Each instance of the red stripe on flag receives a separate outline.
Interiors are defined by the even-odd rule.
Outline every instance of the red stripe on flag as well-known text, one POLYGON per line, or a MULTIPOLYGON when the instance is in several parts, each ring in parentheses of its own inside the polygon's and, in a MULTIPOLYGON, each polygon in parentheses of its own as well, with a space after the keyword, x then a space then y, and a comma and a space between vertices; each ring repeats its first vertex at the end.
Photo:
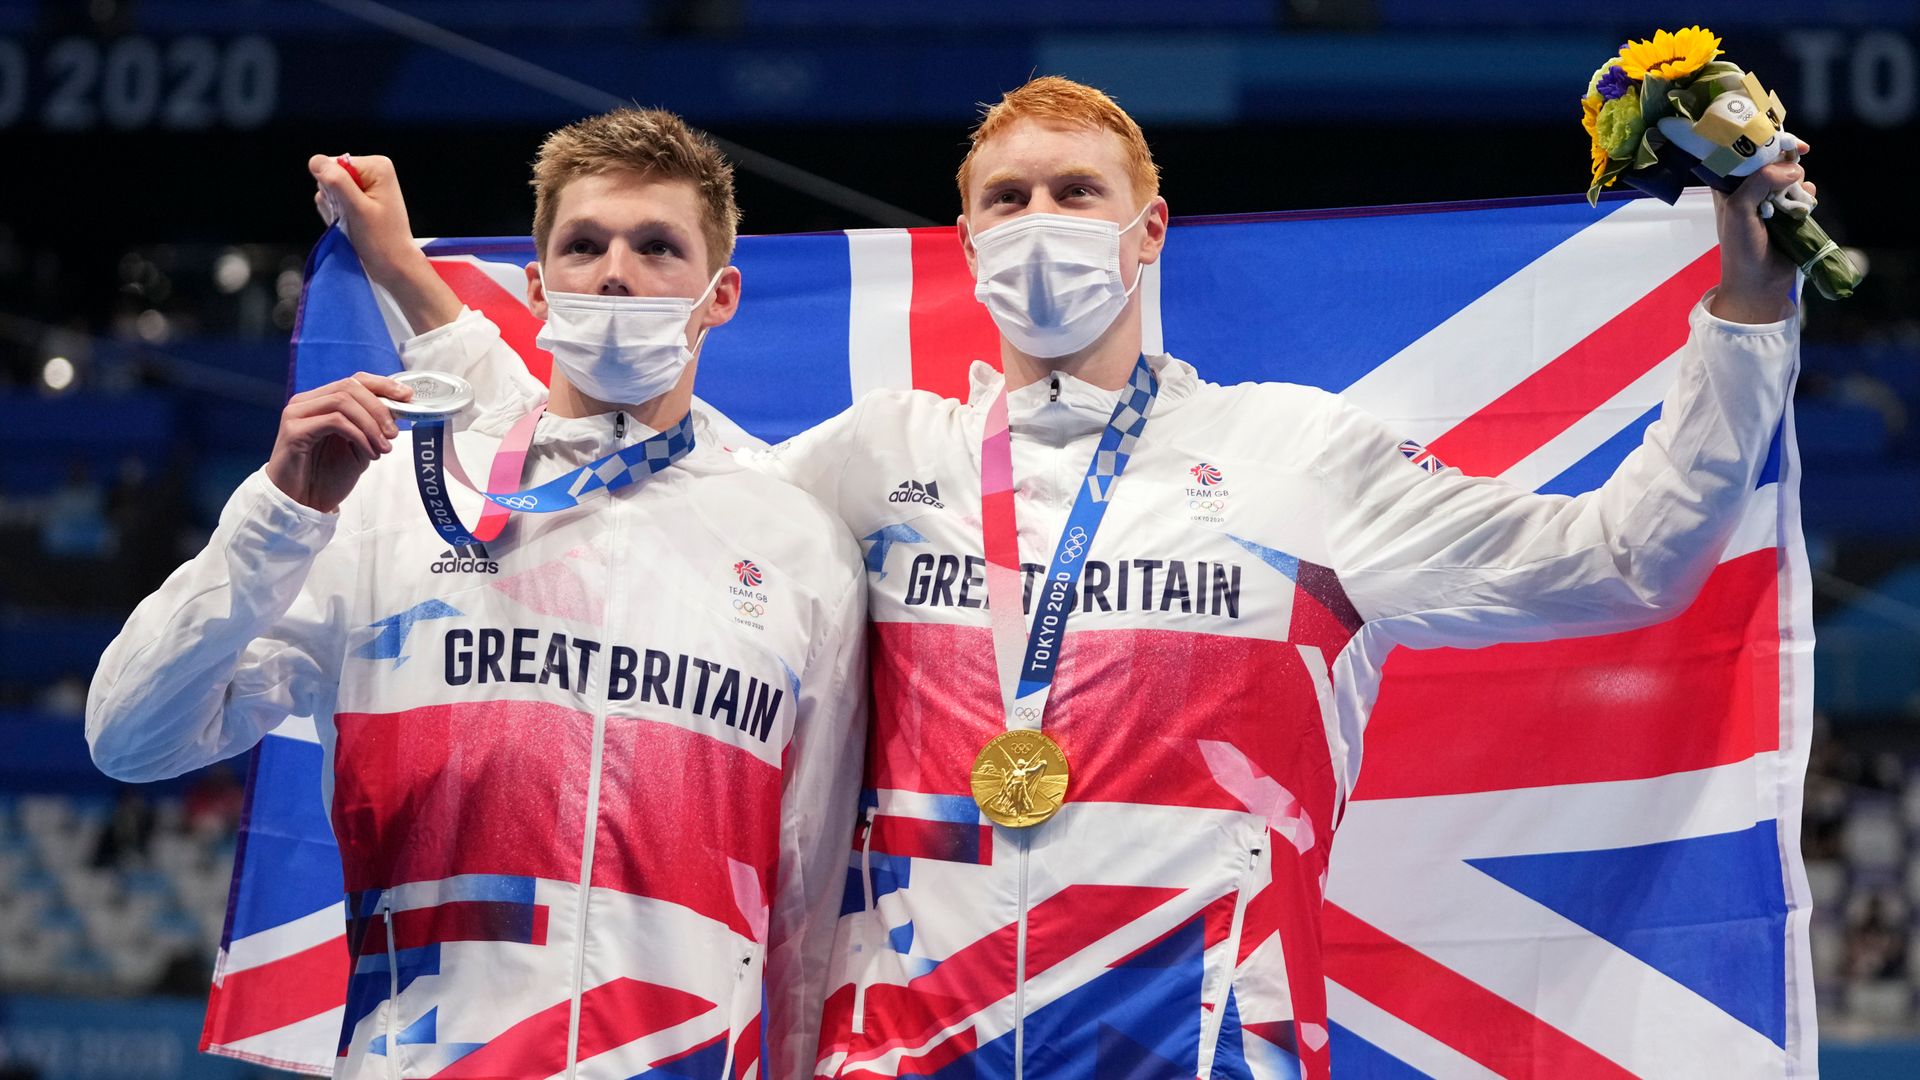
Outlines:
POLYGON ((431 259, 430 264, 464 304, 486 316, 499 330, 503 339, 522 359, 529 371, 543 382, 549 382, 552 355, 534 343, 544 324, 531 313, 526 301, 507 290, 483 270, 469 262, 449 259, 431 259))
POLYGON ((1743 761, 1779 744, 1779 674, 1777 550, 1769 547, 1720 564, 1687 611, 1661 624, 1613 635, 1462 650, 1396 650, 1389 660, 1368 729, 1366 756, 1354 799, 1377 799, 1647 778, 1743 761))
POLYGON ((974 299, 974 277, 968 268, 954 227, 909 229, 913 275, 909 328, 913 387, 965 401, 968 391, 968 370, 973 360, 983 360, 1000 369, 999 334, 984 306, 974 299))
POLYGON ((1598 408, 1685 344, 1690 329, 1686 315, 1718 277, 1718 250, 1716 246, 1487 406, 1430 443, 1427 449, 1442 461, 1473 475, 1499 475, 1598 408))
POLYGON ((1328 978, 1504 1077, 1541 1077, 1556 1080, 1631 1079, 1631 1072, 1519 1006, 1374 927, 1338 906, 1330 903, 1324 909, 1328 978))
POLYGON ((341 1006, 350 963, 344 934, 328 941, 259 966, 227 974, 213 988, 200 1048, 228 1044, 306 1020, 341 1006))
MULTIPOLYGON (((713 1008, 713 1003, 678 989, 621 977, 586 991, 582 998, 578 1056, 581 1061, 704 1014, 713 1008)), ((563 1001, 517 1023, 485 1045, 433 1075, 438 1080, 490 1080, 501 1077, 545 1077, 565 1069, 571 1003, 563 1001)))

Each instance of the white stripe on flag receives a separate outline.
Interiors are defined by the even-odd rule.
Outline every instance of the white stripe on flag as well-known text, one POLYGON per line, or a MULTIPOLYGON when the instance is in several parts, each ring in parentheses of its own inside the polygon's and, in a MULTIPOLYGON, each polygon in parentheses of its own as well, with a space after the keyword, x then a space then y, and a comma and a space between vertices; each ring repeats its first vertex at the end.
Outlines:
POLYGON ((312 913, 235 940, 227 946, 222 975, 228 975, 274 962, 343 936, 346 917, 344 903, 336 903, 312 913))
POLYGON ((1741 517, 1721 555, 1721 563, 1758 551, 1779 547, 1779 487, 1776 483, 1761 486, 1751 493, 1741 510, 1741 517))
POLYGON ((1808 939, 1812 900, 1799 845, 1790 839, 1801 835, 1802 805, 1814 715, 1812 693, 1814 646, 1809 558, 1801 525, 1800 489, 1802 473, 1791 405, 1785 414, 1779 512, 1782 559, 1779 582, 1781 596, 1782 682, 1781 750, 1775 755, 1776 773, 1771 787, 1787 870, 1785 883, 1788 903, 1787 1048, 1790 1058, 1789 1077, 1818 1076, 1818 1043, 1814 983, 1808 939))
POLYGON ((270 732, 268 736, 276 736, 309 743, 316 743, 320 742, 313 717, 304 716, 294 716, 288 718, 270 732))
POLYGON ((346 1011, 343 1005, 303 1020, 253 1036, 223 1044, 216 1044, 208 1049, 223 1055, 309 1075, 324 1076, 332 1074, 334 1063, 330 1054, 323 1060, 314 1060, 321 1050, 331 1048, 338 1039, 346 1011))
POLYGON ((1500 478, 1528 491, 1535 491, 1587 456, 1663 400, 1677 373, 1680 353, 1676 352, 1663 360, 1604 404, 1579 418, 1564 431, 1507 469, 1500 478))
POLYGON ((912 389, 910 318, 913 278, 911 237, 905 229, 848 231, 851 291, 849 306, 849 378, 854 402, 872 390, 885 388, 912 389))
POLYGON ((1462 1080, 1498 1080, 1499 1074, 1495 1073, 1391 1013, 1384 1010, 1330 978, 1326 984, 1329 1017, 1358 1036, 1407 1065, 1429 1076, 1455 1078, 1462 1080))
POLYGON ((1397 430, 1422 442, 1430 441, 1480 410, 1599 328, 1700 256, 1717 242, 1708 194, 1703 190, 1687 192, 1675 207, 1653 199, 1637 199, 1557 245, 1346 388, 1344 396, 1397 430), (1539 303, 1543 296, 1557 298, 1552 306, 1539 303))

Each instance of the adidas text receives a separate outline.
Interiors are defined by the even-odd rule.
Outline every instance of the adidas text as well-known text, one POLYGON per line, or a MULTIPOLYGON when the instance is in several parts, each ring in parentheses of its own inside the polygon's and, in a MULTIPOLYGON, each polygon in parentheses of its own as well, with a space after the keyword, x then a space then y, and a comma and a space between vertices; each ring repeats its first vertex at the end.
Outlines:
POLYGON ((937 482, 929 482, 923 485, 919 482, 909 481, 900 484, 888 497, 890 502, 899 503, 922 503, 937 509, 943 509, 945 504, 938 499, 937 482))
POLYGON ((463 557, 457 557, 449 550, 430 565, 430 572, 437 574, 468 573, 497 574, 499 570, 497 561, 489 559, 478 559, 463 557))

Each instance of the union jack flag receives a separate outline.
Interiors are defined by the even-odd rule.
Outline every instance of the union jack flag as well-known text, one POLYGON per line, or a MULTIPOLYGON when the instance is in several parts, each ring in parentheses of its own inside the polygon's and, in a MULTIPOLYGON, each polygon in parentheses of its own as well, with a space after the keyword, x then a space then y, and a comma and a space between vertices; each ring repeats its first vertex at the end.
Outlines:
MULTIPOLYGON (((1393 654, 1372 713, 1363 768, 1338 830, 1325 910, 1331 1052, 1337 1076, 1810 1076, 1816 1073, 1807 887, 1798 849, 1801 786, 1811 725, 1811 625, 1807 562, 1798 523, 1798 465, 1789 416, 1735 538, 1692 608, 1657 627, 1577 641, 1393 654)), ((1596 213, 1577 198, 1182 220, 1141 286, 1147 348, 1192 360, 1210 381, 1281 380, 1337 389, 1405 434, 1402 452, 1431 471, 1447 464, 1548 493, 1595 488, 1639 440, 1672 376, 1688 309, 1717 277, 1711 203, 1697 191, 1672 208, 1653 200, 1608 199, 1596 213)), ((825 419, 871 388, 905 385, 963 397, 968 360, 999 352, 950 228, 743 238, 736 257, 750 283, 740 317, 708 342, 701 394, 769 442, 825 419)), ((301 1071, 328 1072, 340 1029, 347 972, 340 870, 319 793, 320 751, 311 724, 289 723, 255 751, 247 814, 202 1048, 301 1071)), ((394 371, 404 326, 368 285, 349 249, 332 234, 314 254, 295 349, 295 390, 361 370, 394 371)), ((469 305, 488 314, 537 376, 549 367, 523 299, 526 239, 428 241, 435 266, 469 305)), ((1244 1016, 1242 1058, 1214 1060, 1215 1075, 1286 1076, 1295 1065, 1268 1048, 1279 1026, 1244 1016)), ((951 827, 929 806, 918 843, 984 849, 970 806, 951 827)), ((1218 485, 1219 470, 1201 464, 1194 479, 1218 485)))
POLYGON ((1413 463, 1430 473, 1441 471, 1446 466, 1432 452, 1419 443, 1412 440, 1404 440, 1399 445, 1399 451, 1413 463))

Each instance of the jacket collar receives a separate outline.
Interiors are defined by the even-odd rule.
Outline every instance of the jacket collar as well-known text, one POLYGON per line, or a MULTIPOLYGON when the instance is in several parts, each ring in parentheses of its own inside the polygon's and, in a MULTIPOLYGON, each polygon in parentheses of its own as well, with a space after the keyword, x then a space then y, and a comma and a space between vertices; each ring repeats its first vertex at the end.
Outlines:
MULTIPOLYGON (((1053 446, 1063 446, 1074 439, 1102 430, 1110 418, 1122 391, 1103 389, 1071 375, 1057 374, 1008 393, 1008 420, 1012 434, 1053 446)), ((1154 412, 1175 408, 1193 394, 1199 380, 1193 366, 1163 353, 1146 357, 1161 384, 1154 412)), ((970 370, 969 407, 983 413, 1006 383, 1003 374, 983 361, 975 361, 970 370)))
POLYGON ((655 430, 636 421, 621 410, 580 417, 561 417, 548 413, 540 418, 533 437, 533 446, 539 450, 569 458, 587 459, 604 456, 657 434, 655 430))

